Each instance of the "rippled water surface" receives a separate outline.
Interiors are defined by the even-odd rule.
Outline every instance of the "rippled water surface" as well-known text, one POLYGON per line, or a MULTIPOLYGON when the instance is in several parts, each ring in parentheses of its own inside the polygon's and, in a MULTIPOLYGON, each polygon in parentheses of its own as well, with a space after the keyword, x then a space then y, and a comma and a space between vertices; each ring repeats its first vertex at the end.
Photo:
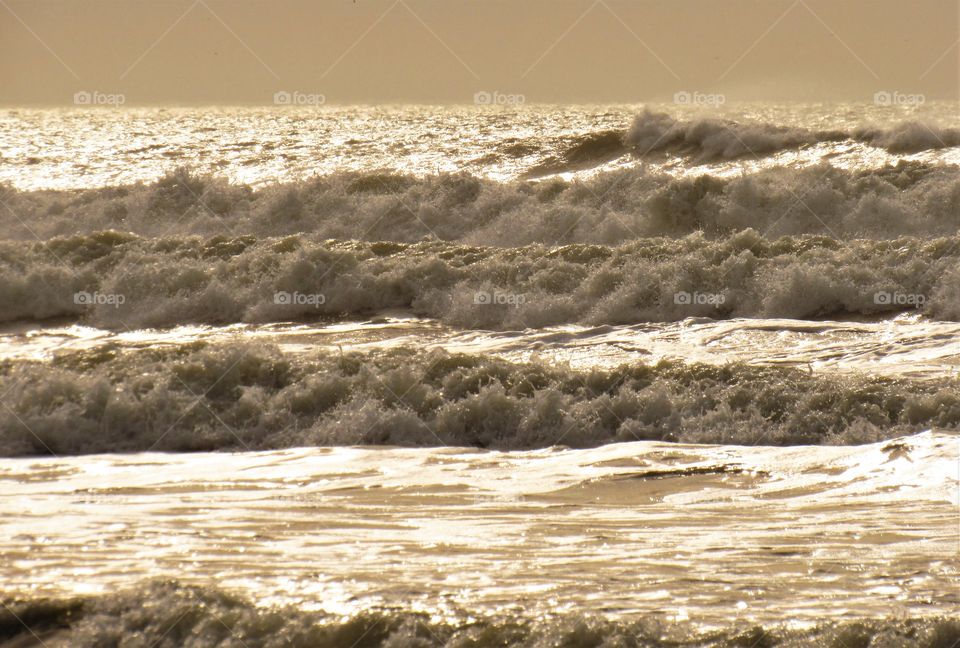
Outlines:
POLYGON ((678 322, 596 327, 567 326, 519 331, 464 331, 433 320, 396 314, 361 322, 326 324, 283 323, 263 325, 187 326, 158 330, 110 331, 75 324, 59 327, 8 325, 0 329, 0 359, 49 359, 59 353, 101 349, 135 349, 172 347, 193 342, 216 344, 250 340, 274 344, 289 354, 322 351, 368 351, 406 346, 443 349, 456 353, 484 353, 519 362, 537 360, 566 364, 574 368, 609 368, 632 362, 655 363, 666 358, 717 364, 736 362, 797 367, 814 372, 866 372, 877 375, 930 379, 955 377, 960 369, 960 323, 928 321, 910 314, 884 320, 835 322, 773 319, 736 319, 730 320, 690 319, 678 322))
POLYGON ((242 591, 261 604, 285 603, 347 614, 367 609, 413 609, 452 619, 511 612, 535 617, 575 611, 627 618, 648 615, 725 627, 733 621, 811 625, 828 616, 833 620, 927 614, 960 606, 957 523, 959 438, 933 432, 871 446, 786 448, 702 446, 640 442, 592 449, 502 453, 459 449, 327 448, 232 454, 93 456, 80 458, 0 460, 0 478, 6 496, 0 500, 0 577, 8 594, 32 596, 107 592, 147 577, 169 577, 242 591))

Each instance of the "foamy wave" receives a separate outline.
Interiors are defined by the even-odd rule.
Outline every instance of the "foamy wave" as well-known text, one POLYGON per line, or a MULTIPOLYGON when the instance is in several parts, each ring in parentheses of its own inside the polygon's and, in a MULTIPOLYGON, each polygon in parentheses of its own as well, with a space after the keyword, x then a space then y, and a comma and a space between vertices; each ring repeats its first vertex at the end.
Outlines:
POLYGON ((567 148, 563 153, 557 156, 552 156, 526 172, 525 177, 538 177, 555 173, 575 171, 587 168, 592 168, 621 156, 627 151, 623 138, 623 134, 618 131, 601 131, 579 137, 575 143, 567 148))
POLYGON ((644 439, 707 443, 780 445, 871 442, 935 427, 954 428, 960 424, 960 382, 952 378, 936 382, 814 375, 802 370, 733 364, 721 367, 670 362, 624 365, 616 369, 582 371, 537 361, 519 364, 482 355, 452 355, 439 350, 424 353, 402 348, 367 354, 319 353, 294 357, 284 355, 272 345, 230 343, 208 347, 199 343, 171 349, 117 352, 110 349, 64 354, 50 363, 24 361, 5 364, 0 380, 6 408, 0 412, 0 454, 7 456, 39 453, 76 454, 154 450, 186 451, 271 448, 310 445, 472 446, 511 449, 565 445, 583 447, 644 439))
POLYGON ((960 130, 942 127, 918 121, 908 121, 889 128, 860 127, 851 131, 837 130, 814 130, 763 123, 743 123, 719 118, 704 118, 687 121, 678 120, 667 114, 647 111, 638 115, 623 140, 634 154, 642 157, 657 153, 670 152, 688 155, 701 162, 750 156, 761 156, 825 142, 858 141, 895 153, 908 153, 960 146, 960 130))
POLYGON ((650 236, 677 236, 699 231, 718 236, 751 227, 769 237, 793 234, 824 234, 839 238, 893 238, 904 235, 953 235, 960 229, 960 167, 905 163, 867 171, 849 171, 823 165, 801 169, 778 168, 731 178, 700 177, 680 179, 636 169, 607 172, 587 180, 500 183, 465 175, 443 175, 418 178, 404 175, 343 173, 257 190, 180 170, 152 184, 75 192, 24 192, 0 187, 0 198, 9 209, 0 209, 0 230, 9 239, 30 240, 113 229, 149 236, 188 235, 280 236, 302 232, 325 238, 411 242, 428 238, 496 246, 580 243, 612 244, 650 236))
POLYGON ((960 238, 841 242, 823 237, 784 238, 772 241, 750 231, 716 241, 695 234, 682 239, 647 239, 618 246, 574 245, 560 247, 482 248, 434 241, 414 244, 314 241, 307 237, 266 238, 239 237, 143 239, 114 231, 31 244, 0 242, 0 318, 5 321, 62 317, 79 318, 103 328, 165 327, 188 323, 276 322, 303 319, 352 319, 388 309, 399 309, 465 328, 518 329, 573 323, 590 325, 682 320, 689 317, 756 317, 805 319, 912 311, 943 320, 960 320, 960 238))
POLYGON ((865 127, 854 130, 853 138, 857 140, 874 146, 883 148, 892 153, 914 153, 926 150, 932 150, 960 146, 960 129, 941 127, 923 122, 913 121, 903 123, 889 129, 865 127))
POLYGON ((200 648, 238 644, 250 648, 277 646, 321 648, 342 648, 348 646, 385 646, 403 648, 505 647, 510 646, 695 646, 706 648, 737 646, 771 646, 821 648, 840 646, 896 646, 900 648, 939 648, 955 645, 960 638, 960 622, 944 617, 827 623, 811 629, 764 628, 731 621, 731 628, 705 632, 690 624, 665 622, 657 619, 618 621, 569 614, 541 620, 515 616, 461 620, 430 620, 429 615, 412 611, 371 611, 349 618, 292 608, 265 608, 216 588, 183 585, 173 581, 151 581, 129 590, 99 597, 5 602, 0 611, 0 640, 19 646, 32 645, 90 647, 113 645, 187 645, 200 648))
POLYGON ((841 131, 820 132, 761 123, 742 124, 734 121, 711 118, 704 118, 691 121, 678 120, 665 113, 646 111, 638 115, 625 137, 625 142, 636 155, 643 156, 666 151, 672 151, 691 155, 701 161, 734 158, 753 155, 762 155, 825 141, 841 141, 847 138, 847 134, 841 131))

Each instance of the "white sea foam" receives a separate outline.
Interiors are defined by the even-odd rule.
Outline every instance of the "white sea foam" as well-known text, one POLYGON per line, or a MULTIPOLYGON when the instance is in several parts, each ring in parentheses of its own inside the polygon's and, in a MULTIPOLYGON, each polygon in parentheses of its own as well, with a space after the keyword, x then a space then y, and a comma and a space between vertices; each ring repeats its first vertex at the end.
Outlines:
POLYGON ((953 428, 960 425, 960 378, 942 375, 933 380, 869 377, 857 374, 812 373, 805 369, 745 364, 696 364, 672 359, 651 363, 631 360, 612 369, 575 367, 553 363, 549 357, 510 362, 490 353, 454 354, 438 348, 426 352, 395 344, 387 350, 372 348, 362 352, 338 349, 285 354, 267 341, 230 341, 128 350, 107 344, 80 352, 58 354, 51 362, 7 361, 0 383, 6 407, 0 414, 0 455, 43 454, 85 454, 111 451, 245 449, 316 445, 388 444, 410 446, 464 445, 503 448, 528 448, 564 444, 583 447, 634 439, 737 443, 862 443, 932 427, 953 428))
POLYGON ((748 317, 818 319, 840 315, 878 315, 903 311, 920 312, 938 320, 960 320, 960 273, 957 269, 960 247, 957 238, 843 242, 824 237, 800 237, 769 240, 750 230, 714 241, 697 234, 680 239, 645 239, 617 246, 575 245, 557 247, 483 248, 435 241, 415 244, 322 242, 298 235, 281 239, 242 237, 144 239, 114 231, 31 244, 0 242, 0 255, 8 264, 0 270, 0 318, 5 321, 70 317, 108 328, 168 327, 183 324, 261 323, 318 318, 351 319, 387 309, 402 309, 464 328, 519 329, 574 323, 590 325, 682 320, 689 317, 748 317), (319 296, 311 301, 277 300, 282 293, 319 296), (117 297, 90 303, 75 296, 85 293, 117 297))
POLYGON ((257 190, 181 169, 151 184, 80 192, 27 192, 0 188, 5 209, 0 212, 0 227, 8 239, 32 240, 113 229, 149 236, 196 235, 283 235, 306 232, 320 238, 356 239, 410 242, 430 238, 498 246, 577 243, 611 244, 643 237, 684 235, 698 230, 714 236, 752 228, 768 237, 808 233, 843 238, 894 238, 905 235, 931 236, 956 234, 960 225, 960 167, 901 161, 898 165, 859 171, 824 165, 800 168, 771 168, 748 174, 723 177, 705 175, 681 178, 640 168, 606 172, 584 180, 502 183, 462 174, 417 177, 387 173, 337 173, 308 181, 257 190))

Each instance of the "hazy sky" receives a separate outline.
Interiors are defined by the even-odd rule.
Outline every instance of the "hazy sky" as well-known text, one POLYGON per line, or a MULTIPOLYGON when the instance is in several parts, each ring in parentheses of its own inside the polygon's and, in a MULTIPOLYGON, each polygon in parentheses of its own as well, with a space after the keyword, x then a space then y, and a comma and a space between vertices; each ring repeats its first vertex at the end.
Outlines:
POLYGON ((324 95, 329 103, 440 102, 470 103, 478 90, 525 94, 527 102, 603 102, 669 99, 676 91, 723 92, 728 100, 773 98, 869 100, 877 90, 923 93, 929 98, 957 98, 960 22, 957 0, 355 0, 0 0, 0 104, 68 103, 78 90, 125 94, 128 103, 270 103, 276 90, 324 95))

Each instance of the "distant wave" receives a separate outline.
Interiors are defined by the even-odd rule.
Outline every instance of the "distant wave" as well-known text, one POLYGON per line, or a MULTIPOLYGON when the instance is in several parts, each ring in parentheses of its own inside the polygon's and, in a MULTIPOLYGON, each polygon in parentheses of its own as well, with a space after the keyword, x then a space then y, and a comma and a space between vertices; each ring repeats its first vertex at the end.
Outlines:
POLYGON ((828 623, 809 629, 766 628, 732 623, 731 628, 706 632, 682 623, 671 624, 653 619, 624 622, 569 614, 541 621, 517 616, 474 619, 468 622, 430 620, 428 615, 411 611, 371 611, 349 618, 293 608, 265 608, 216 588, 190 586, 171 581, 152 581, 135 588, 98 597, 6 602, 0 610, 0 641, 23 647, 43 640, 44 645, 86 648, 123 644, 133 636, 142 645, 187 645, 199 648, 237 644, 251 648, 264 648, 278 645, 317 648, 344 648, 350 646, 412 648, 583 646, 673 646, 677 648, 724 648, 734 646, 805 646, 813 648, 844 646, 895 646, 899 648, 948 648, 960 640, 960 621, 944 617, 883 619, 828 623))
POLYGON ((558 156, 553 156, 535 166, 526 173, 524 177, 533 178, 561 172, 569 172, 587 168, 591 168, 622 156, 627 150, 621 132, 607 130, 580 136, 575 143, 558 156))
POLYGON ((438 350, 422 352, 401 348, 367 354, 319 352, 289 357, 270 345, 250 342, 118 352, 110 348, 61 354, 51 362, 8 361, 0 374, 5 407, 0 413, 0 455, 77 454, 155 450, 202 451, 221 449, 262 449, 310 445, 473 446, 506 450, 554 446, 592 447, 612 442, 654 440, 706 443, 778 445, 872 442, 934 428, 956 428, 960 423, 960 379, 925 381, 813 374, 796 369, 735 364, 716 366, 663 361, 655 365, 636 363, 609 370, 577 370, 544 362, 514 363, 484 355, 451 354, 438 350))
MULTIPOLYGON (((0 186, 0 198, 9 209, 0 209, 0 229, 8 239, 31 240, 114 229, 147 236, 226 235, 280 236, 302 232, 324 238, 411 242, 429 238, 493 246, 582 243, 612 244, 650 236, 681 236, 698 230, 715 237, 752 227, 766 236, 822 234, 838 238, 894 238, 904 235, 931 236, 956 234, 960 226, 960 167, 905 162, 862 172, 821 165, 803 169, 777 168, 729 178, 707 176, 680 179, 635 169, 607 172, 583 181, 497 182, 463 174, 417 177, 387 173, 339 173, 307 181, 255 189, 181 169, 153 183, 76 192, 22 191, 0 186)), ((602 151, 611 144, 606 138, 595 145, 602 151)))
POLYGON ((643 158, 667 154, 689 156, 695 164, 750 157, 757 158, 827 142, 858 142, 883 149, 892 154, 907 154, 960 146, 960 130, 915 120, 903 122, 888 128, 864 126, 848 130, 817 130, 758 122, 740 122, 719 118, 677 119, 666 113, 647 110, 637 115, 627 132, 605 130, 581 135, 561 153, 550 157, 530 169, 523 177, 534 178, 564 172, 573 172, 596 167, 628 154, 643 158))
POLYGON ((848 134, 842 131, 828 131, 818 132, 800 128, 787 127, 761 123, 742 123, 714 118, 703 118, 690 121, 678 120, 665 113, 646 111, 637 116, 625 137, 625 143, 636 155, 644 156, 659 152, 672 151, 691 155, 700 161, 706 161, 768 154, 825 141, 840 141, 848 139, 848 134))
POLYGON ((175 237, 150 239, 110 232, 27 243, 0 241, 0 321, 78 318, 104 328, 165 327, 188 323, 274 322, 301 319, 354 319, 387 309, 400 309, 464 328, 517 329, 572 323, 591 325, 683 320, 688 317, 778 317, 804 319, 914 311, 942 320, 960 321, 960 237, 843 242, 825 237, 786 237, 772 241, 749 231, 714 241, 696 234, 680 239, 646 239, 616 246, 584 245, 487 248, 435 241, 412 244, 316 241, 308 237, 175 237))
POLYGON ((678 120, 665 113, 646 111, 637 116, 624 138, 624 142, 633 153, 641 157, 656 153, 671 152, 689 155, 701 162, 770 154, 825 142, 857 141, 895 153, 911 153, 960 145, 960 129, 945 128, 918 121, 905 122, 888 129, 864 127, 850 131, 838 130, 814 130, 763 123, 743 123, 719 118, 703 118, 687 121, 678 120))
POLYGON ((913 121, 903 123, 889 129, 862 127, 853 131, 853 139, 878 147, 883 148, 892 153, 914 153, 926 150, 932 150, 960 146, 960 129, 940 127, 922 122, 913 121))

